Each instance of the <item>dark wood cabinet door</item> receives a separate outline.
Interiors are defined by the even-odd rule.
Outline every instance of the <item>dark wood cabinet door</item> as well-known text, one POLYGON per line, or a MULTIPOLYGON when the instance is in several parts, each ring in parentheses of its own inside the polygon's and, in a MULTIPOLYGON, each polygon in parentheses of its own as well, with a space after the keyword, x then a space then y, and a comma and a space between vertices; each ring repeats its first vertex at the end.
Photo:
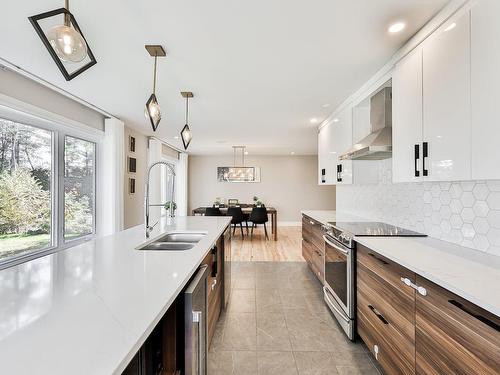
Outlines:
POLYGON ((425 288, 427 293, 425 296, 417 293, 416 302, 416 374, 427 375, 439 374, 468 375, 500 375, 500 318, 478 307, 429 281, 417 275, 417 284, 425 288))
POLYGON ((365 342, 379 363, 387 374, 398 374, 413 375, 415 371, 415 355, 414 314, 415 304, 414 289, 401 282, 401 275, 405 275, 414 279, 415 275, 390 261, 384 259, 383 263, 369 256, 366 250, 358 247, 357 272, 357 303, 358 333, 365 342))

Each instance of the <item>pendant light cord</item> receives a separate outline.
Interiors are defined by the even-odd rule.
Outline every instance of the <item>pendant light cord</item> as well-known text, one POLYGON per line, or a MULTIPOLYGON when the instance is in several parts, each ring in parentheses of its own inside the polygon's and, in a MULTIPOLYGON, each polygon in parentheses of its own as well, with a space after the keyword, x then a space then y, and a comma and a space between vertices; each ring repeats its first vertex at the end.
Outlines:
POLYGON ((189 96, 186 96, 186 117, 185 115, 186 121, 186 125, 188 125, 188 104, 189 96))
POLYGON ((157 65, 157 54, 155 54, 154 67, 154 73, 153 90, 153 94, 155 94, 156 84, 157 65))

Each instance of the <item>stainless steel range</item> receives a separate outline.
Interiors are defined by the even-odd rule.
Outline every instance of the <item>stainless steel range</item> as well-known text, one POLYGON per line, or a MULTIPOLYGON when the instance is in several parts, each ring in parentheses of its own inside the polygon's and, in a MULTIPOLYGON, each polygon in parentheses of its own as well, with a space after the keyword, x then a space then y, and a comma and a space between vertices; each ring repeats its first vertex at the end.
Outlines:
POLYGON ((353 340, 355 336, 355 318, 356 314, 355 291, 355 237, 370 236, 394 236, 421 237, 426 235, 395 226, 379 222, 329 222, 325 227, 325 234, 323 238, 325 242, 325 284, 323 288, 324 294, 324 300, 350 339, 353 340))

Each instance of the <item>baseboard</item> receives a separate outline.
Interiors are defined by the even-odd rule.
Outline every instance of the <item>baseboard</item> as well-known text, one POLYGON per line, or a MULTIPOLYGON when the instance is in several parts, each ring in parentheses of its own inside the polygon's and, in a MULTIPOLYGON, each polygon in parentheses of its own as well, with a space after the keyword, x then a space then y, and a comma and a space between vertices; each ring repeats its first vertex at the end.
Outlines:
POLYGON ((279 226, 295 227, 299 227, 303 224, 302 223, 301 221, 278 221, 277 224, 279 226))

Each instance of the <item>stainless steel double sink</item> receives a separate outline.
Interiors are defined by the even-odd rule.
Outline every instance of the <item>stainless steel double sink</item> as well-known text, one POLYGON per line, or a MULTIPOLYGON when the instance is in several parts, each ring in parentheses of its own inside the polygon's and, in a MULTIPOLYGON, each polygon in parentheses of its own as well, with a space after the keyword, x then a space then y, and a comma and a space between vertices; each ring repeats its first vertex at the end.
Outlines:
POLYGON ((170 251, 182 251, 191 249, 207 234, 202 232, 172 232, 162 236, 157 239, 140 246, 136 250, 147 250, 170 251))

